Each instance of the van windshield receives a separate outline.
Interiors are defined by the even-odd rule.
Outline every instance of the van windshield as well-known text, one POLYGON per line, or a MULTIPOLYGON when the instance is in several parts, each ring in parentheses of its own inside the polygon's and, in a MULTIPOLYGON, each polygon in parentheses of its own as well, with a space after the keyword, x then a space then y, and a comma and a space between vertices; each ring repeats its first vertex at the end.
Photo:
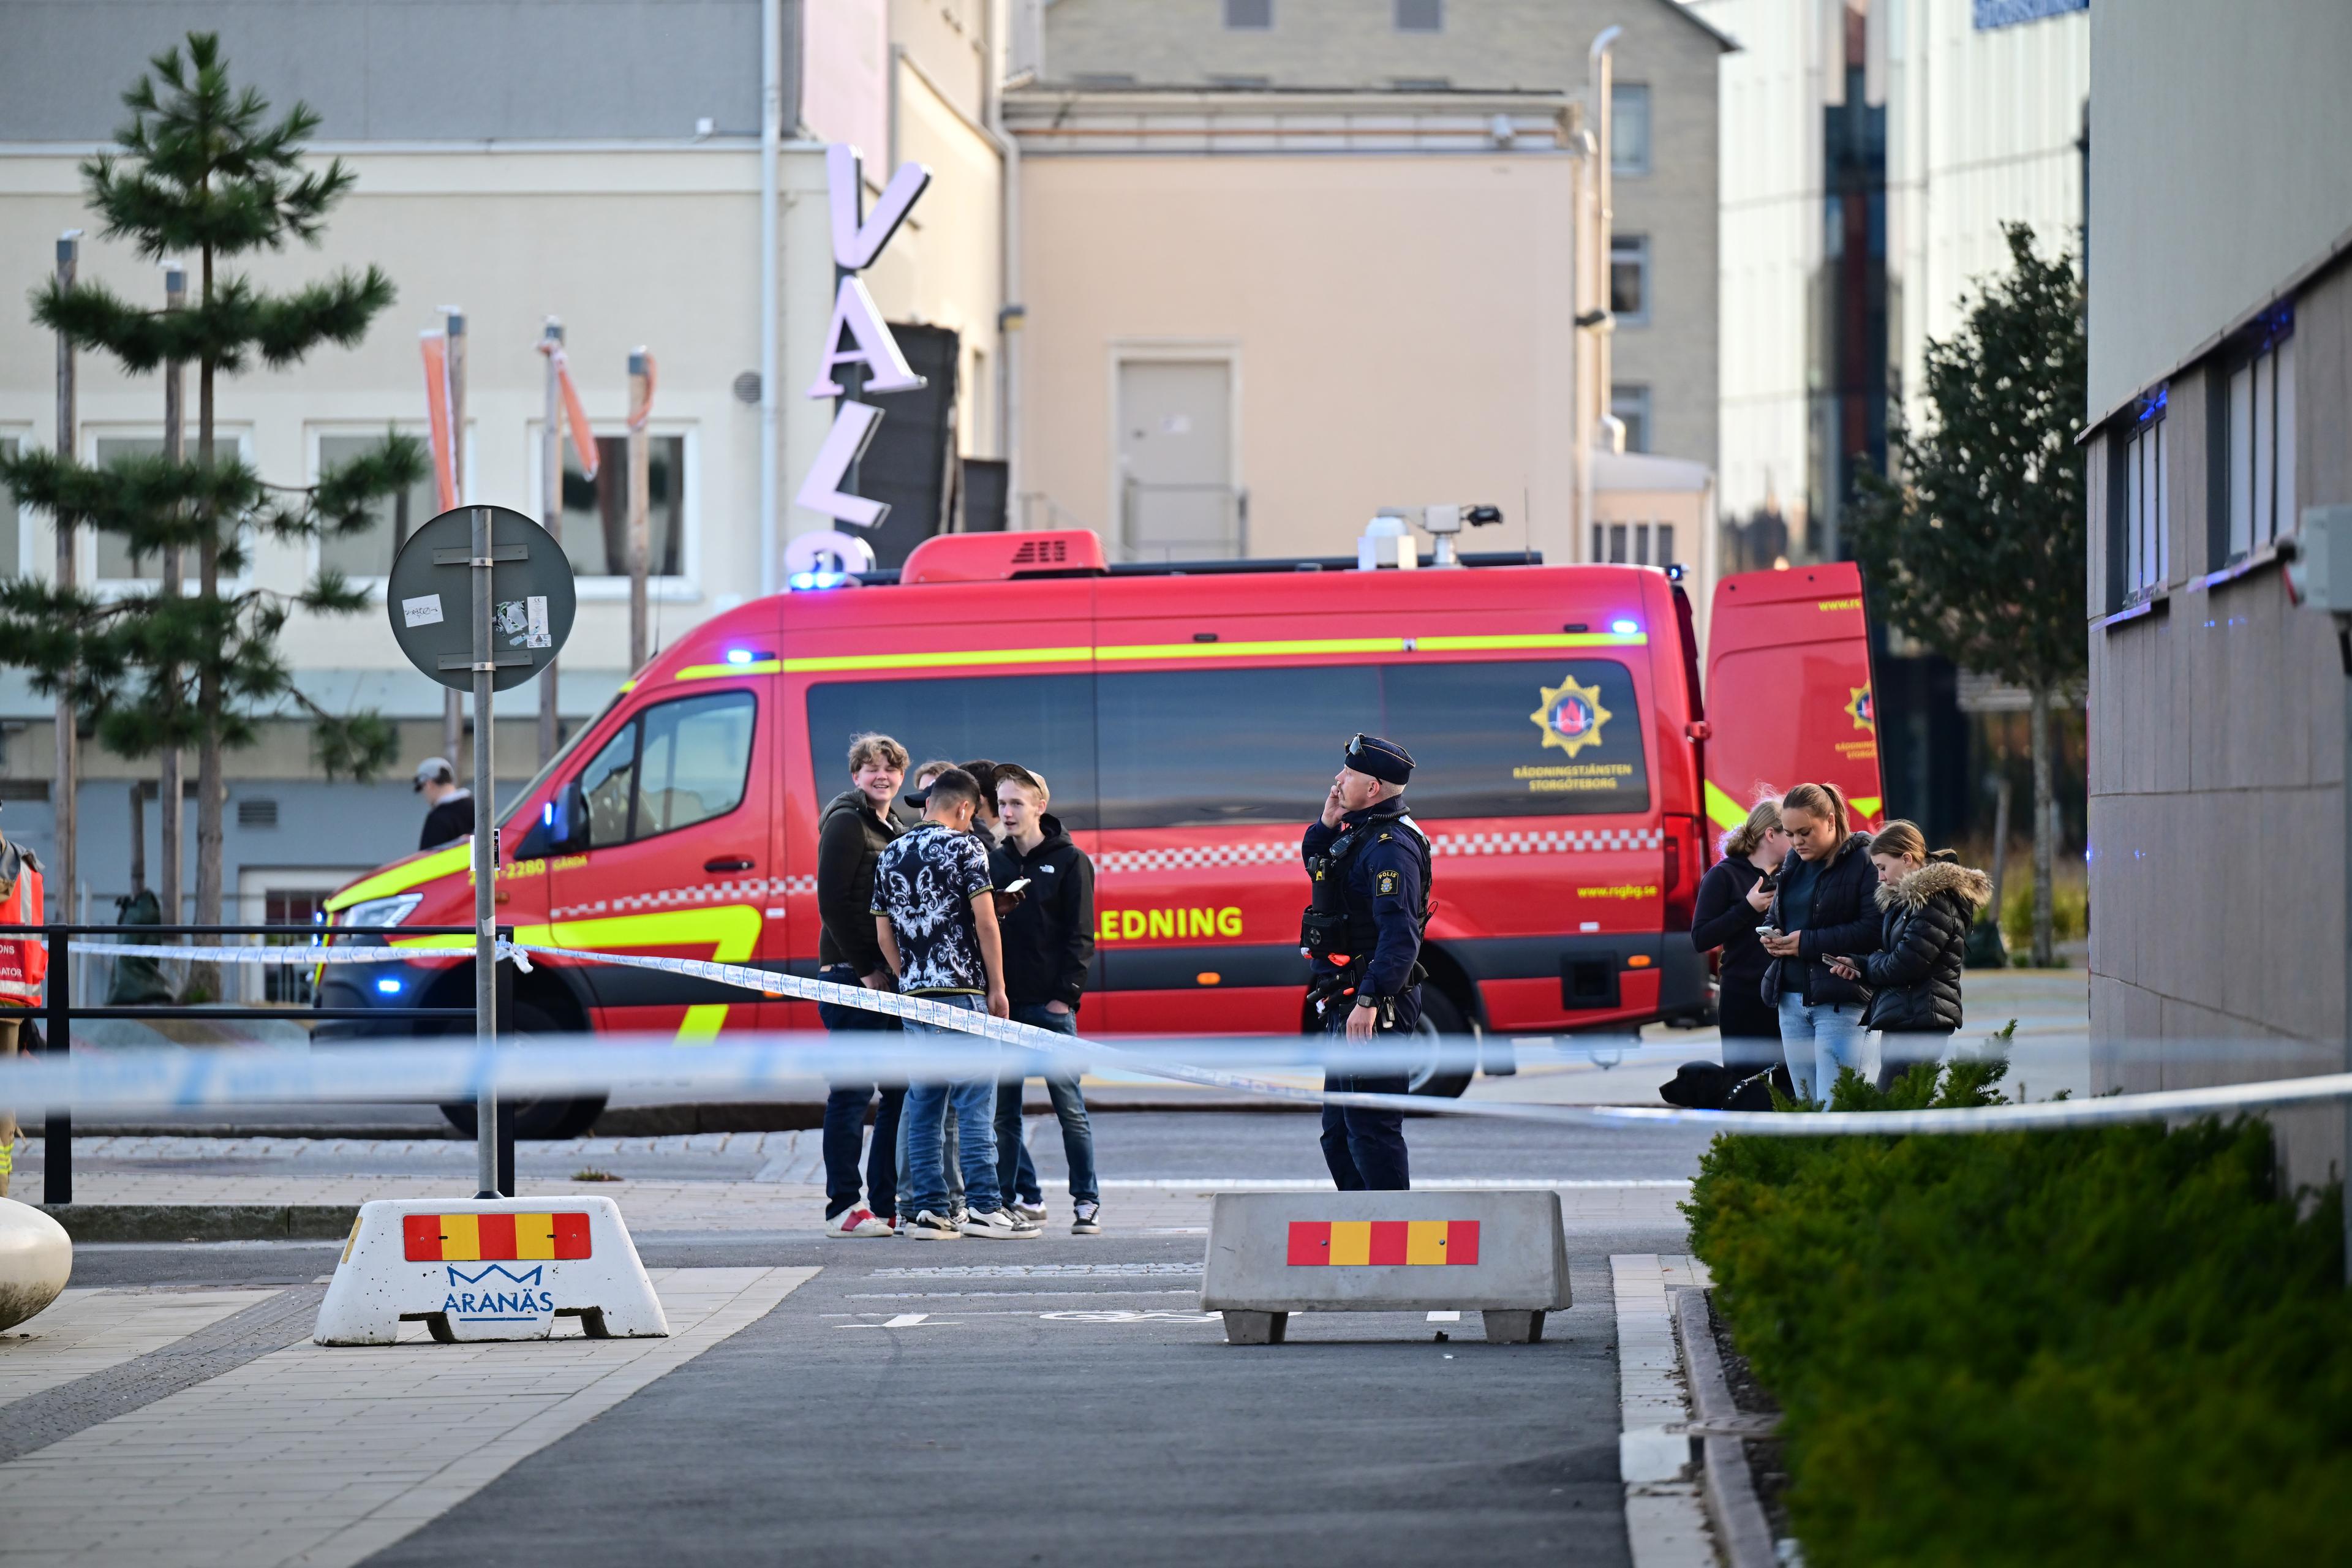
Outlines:
POLYGON ((821 799, 831 759, 845 759, 853 734, 877 730, 906 744, 917 763, 934 757, 1016 762, 1047 775, 1055 815, 1071 829, 1301 824, 1315 815, 1349 734, 1361 730, 1404 744, 1418 763, 1408 800, 1422 819, 1645 813, 1651 804, 1641 714, 1630 669, 1620 661, 1597 658, 1141 671, 824 683, 810 688, 807 712, 821 799))

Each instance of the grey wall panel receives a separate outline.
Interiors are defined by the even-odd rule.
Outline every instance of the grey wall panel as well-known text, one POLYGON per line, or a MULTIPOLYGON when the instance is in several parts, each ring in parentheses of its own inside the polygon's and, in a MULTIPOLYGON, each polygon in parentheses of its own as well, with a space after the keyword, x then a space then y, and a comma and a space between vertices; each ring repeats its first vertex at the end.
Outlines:
POLYGON ((688 138, 706 116, 721 134, 756 134, 759 116, 760 0, 0 0, 0 142, 95 142, 110 138, 123 117, 120 98, 154 55, 197 29, 219 32, 236 82, 257 86, 278 109, 300 98, 320 112, 322 140, 446 141, 688 138))

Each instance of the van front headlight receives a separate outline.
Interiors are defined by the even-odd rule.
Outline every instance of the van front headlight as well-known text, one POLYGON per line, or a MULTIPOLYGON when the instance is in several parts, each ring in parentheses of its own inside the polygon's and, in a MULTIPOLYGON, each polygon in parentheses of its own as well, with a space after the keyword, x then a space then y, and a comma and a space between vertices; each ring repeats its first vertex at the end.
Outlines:
POLYGON ((339 923, 345 928, 364 927, 383 928, 399 925, 423 900, 423 893, 412 892, 360 902, 341 911, 339 923))

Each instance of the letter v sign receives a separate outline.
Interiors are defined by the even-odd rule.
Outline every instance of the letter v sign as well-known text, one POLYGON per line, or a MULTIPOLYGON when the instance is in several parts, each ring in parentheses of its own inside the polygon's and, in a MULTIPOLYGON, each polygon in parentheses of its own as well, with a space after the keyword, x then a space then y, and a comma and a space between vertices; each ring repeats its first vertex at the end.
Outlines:
POLYGON ((861 216, 863 184, 858 153, 847 143, 835 142, 827 147, 827 173, 833 249, 837 267, 853 273, 865 269, 885 247, 931 180, 930 172, 920 164, 909 162, 898 168, 871 215, 861 216))

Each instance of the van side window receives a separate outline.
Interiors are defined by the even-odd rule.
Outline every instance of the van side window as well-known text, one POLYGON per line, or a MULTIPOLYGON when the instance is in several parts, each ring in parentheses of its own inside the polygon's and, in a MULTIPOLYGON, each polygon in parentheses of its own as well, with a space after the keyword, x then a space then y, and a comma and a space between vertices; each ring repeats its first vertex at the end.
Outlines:
POLYGON ((1349 733, 1381 729, 1380 675, 1373 666, 1237 669, 1225 668, 1107 673, 1097 678, 1103 826, 1129 828, 1275 824, 1299 826, 1317 813, 1349 733))
POLYGON ((1302 823, 1316 814, 1348 736, 1360 729, 1403 743, 1418 763, 1407 799, 1422 819, 1646 812, 1650 804, 1641 723, 1630 672, 1621 662, 1595 659, 1411 664, 1105 673, 1097 679, 1102 824, 1110 829, 1302 823))
POLYGON ((1647 812, 1650 803, 1641 714, 1630 672, 1624 664, 1605 658, 1382 666, 1386 734, 1410 750, 1418 763, 1407 798, 1418 818, 1587 815, 1647 812))
POLYGON ((688 827, 728 814, 741 805, 747 786, 757 702, 752 692, 733 689, 648 706, 609 741, 582 773, 580 783, 587 803, 590 847, 606 847, 688 827))
POLYGON ((1070 830, 1095 827, 1096 740, 1092 676, 1071 674, 961 676, 930 679, 829 682, 811 685, 805 705, 816 799, 820 804, 847 785, 846 755, 850 737, 867 731, 888 734, 907 747, 915 763, 936 758, 1016 763, 1044 774, 1051 791, 1051 812, 1070 830))

